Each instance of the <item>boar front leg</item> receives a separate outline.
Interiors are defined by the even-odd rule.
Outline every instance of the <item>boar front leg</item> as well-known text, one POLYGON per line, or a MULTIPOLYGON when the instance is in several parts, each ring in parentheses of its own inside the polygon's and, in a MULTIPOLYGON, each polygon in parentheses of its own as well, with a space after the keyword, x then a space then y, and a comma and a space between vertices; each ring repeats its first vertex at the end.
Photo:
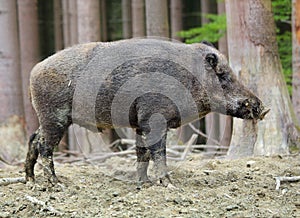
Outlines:
POLYGON ((171 182, 168 173, 166 161, 166 139, 167 135, 166 130, 162 135, 162 136, 158 141, 153 144, 147 139, 147 135, 144 131, 137 130, 136 141, 137 163, 137 168, 138 182, 139 184, 147 182, 150 182, 147 173, 149 163, 150 159, 154 162, 155 175, 156 179, 160 182, 160 184, 166 185, 171 182))
POLYGON ((141 130, 137 129, 136 132, 136 145, 137 163, 137 173, 139 186, 141 183, 150 182, 147 173, 150 157, 150 153, 146 145, 144 138, 143 133, 141 130))
POLYGON ((150 152, 150 156, 153 162, 154 162, 155 174, 156 178, 162 185, 167 186, 171 181, 168 172, 166 161, 166 144, 167 132, 164 132, 162 135, 161 139, 157 142, 149 147, 150 152))

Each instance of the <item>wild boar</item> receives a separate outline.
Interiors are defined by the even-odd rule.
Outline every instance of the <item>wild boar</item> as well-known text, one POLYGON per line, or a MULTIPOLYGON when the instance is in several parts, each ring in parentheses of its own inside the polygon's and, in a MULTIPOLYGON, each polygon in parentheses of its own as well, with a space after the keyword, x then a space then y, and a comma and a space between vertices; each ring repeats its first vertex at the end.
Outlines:
POLYGON ((97 42, 77 45, 61 51, 39 63, 32 69, 30 80, 30 91, 32 104, 37 114, 40 125, 38 129, 30 138, 28 151, 25 166, 26 180, 34 181, 34 166, 40 153, 45 174, 51 183, 57 183, 53 162, 53 150, 58 144, 69 125, 75 123, 93 131, 100 131, 105 128, 133 127, 136 131, 137 177, 139 182, 149 181, 147 174, 148 163, 152 159, 159 179, 169 179, 166 162, 166 136, 169 128, 174 128, 204 116, 213 111, 244 119, 262 119, 267 112, 259 98, 239 82, 229 65, 224 55, 208 43, 185 44, 155 39, 132 39, 106 43, 97 42))

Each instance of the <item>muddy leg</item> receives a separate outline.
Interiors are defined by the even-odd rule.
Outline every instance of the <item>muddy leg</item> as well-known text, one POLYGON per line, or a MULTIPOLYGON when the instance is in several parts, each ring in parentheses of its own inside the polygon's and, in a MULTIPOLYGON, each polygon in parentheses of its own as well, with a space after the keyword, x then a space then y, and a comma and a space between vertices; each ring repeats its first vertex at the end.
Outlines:
POLYGON ((151 159, 153 160, 154 164, 156 178, 160 181, 160 183, 167 186, 171 181, 168 172, 166 161, 166 141, 167 133, 166 133, 164 134, 163 134, 161 139, 157 142, 149 147, 151 159))
POLYGON ((34 182, 34 168, 36 161, 37 160, 39 151, 38 150, 39 128, 34 134, 32 134, 29 140, 28 145, 28 151, 27 153, 25 165, 26 181, 30 181, 34 182))
POLYGON ((137 163, 137 170, 138 182, 141 183, 148 182, 150 181, 147 175, 147 171, 149 163, 150 158, 150 154, 146 146, 145 142, 143 138, 142 133, 140 130, 137 130, 136 133, 136 145, 137 163))
POLYGON ((63 129, 58 126, 56 126, 47 131, 43 131, 39 140, 40 149, 39 150, 42 160, 43 168, 45 177, 53 184, 57 184, 58 180, 55 173, 53 159, 53 152, 54 148, 58 145, 64 133, 64 129, 63 129))

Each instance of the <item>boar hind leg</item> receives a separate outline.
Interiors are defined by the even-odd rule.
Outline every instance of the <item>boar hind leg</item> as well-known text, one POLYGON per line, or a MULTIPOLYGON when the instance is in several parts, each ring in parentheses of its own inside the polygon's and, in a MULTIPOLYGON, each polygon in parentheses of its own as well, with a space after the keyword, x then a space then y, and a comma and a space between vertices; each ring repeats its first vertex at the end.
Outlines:
POLYGON ((62 138, 67 126, 61 126, 61 125, 57 123, 57 124, 46 126, 49 128, 42 127, 41 130, 41 135, 39 139, 39 152, 42 159, 43 168, 45 177, 53 184, 57 184, 58 180, 55 173, 53 159, 53 151, 54 149, 59 143, 62 138))
POLYGON ((146 146, 144 138, 142 134, 142 131, 138 130, 136 132, 136 145, 137 163, 137 170, 138 182, 141 183, 148 182, 150 181, 147 174, 148 167, 150 158, 150 154, 149 151, 146 146))
POLYGON ((26 181, 30 181, 34 182, 34 166, 38 157, 38 153, 39 153, 38 149, 39 131, 40 131, 39 129, 30 137, 28 145, 28 151, 26 159, 25 165, 26 181))

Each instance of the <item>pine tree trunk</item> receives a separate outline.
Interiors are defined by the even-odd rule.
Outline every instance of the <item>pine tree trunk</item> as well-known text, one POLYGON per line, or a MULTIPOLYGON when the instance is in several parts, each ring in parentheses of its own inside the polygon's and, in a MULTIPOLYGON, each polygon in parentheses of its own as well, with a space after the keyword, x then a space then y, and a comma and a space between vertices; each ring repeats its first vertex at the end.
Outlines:
MULTIPOLYGON (((100 41, 100 13, 99 15, 100 9, 100 5, 98 0, 88 0, 84 1, 80 0, 77 0, 77 14, 78 22, 77 20, 78 28, 78 43, 85 43, 95 41, 100 41)), ((77 125, 73 125, 73 129, 76 140, 77 145, 81 151, 87 154, 92 152, 94 150, 94 146, 93 142, 97 142, 97 140, 91 140, 95 133, 92 132, 84 128, 82 128, 77 125)), ((98 146, 100 145, 95 145, 98 146)))
MULTIPOLYGON (((64 43, 63 26, 63 17, 62 0, 54 0, 53 4, 54 4, 53 10, 54 18, 54 29, 55 47, 55 51, 59 51, 63 49, 64 47, 64 43)), ((69 148, 68 131, 66 131, 61 141, 58 146, 58 150, 61 151, 68 150, 69 148)))
POLYGON ((206 17, 207 14, 215 14, 217 13, 217 9, 216 0, 200 0, 201 2, 201 21, 202 25, 209 22, 209 21, 206 17))
MULTIPOLYGON (((208 136, 206 144, 211 145, 215 143, 212 141, 216 140, 219 141, 220 137, 220 118, 219 114, 215 113, 209 113, 205 118, 205 125, 206 133, 208 136)), ((205 16, 205 15, 210 14, 214 14, 217 12, 216 8, 216 1, 212 0, 201 0, 201 14, 202 14, 201 18, 201 22, 202 26, 208 23, 209 21, 205 16)))
POLYGON ((0 33, 0 106, 0 159, 9 162, 19 159, 24 158, 26 149, 25 145, 26 141, 24 126, 24 114, 23 105, 22 84, 20 70, 20 52, 18 35, 17 12, 17 4, 15 0, 0 0, 0 24, 1 28, 0 33))
MULTIPOLYGON (((78 22, 77 20, 78 32, 78 43, 84 43, 96 41, 100 41, 101 36, 100 29, 100 5, 98 0, 88 0, 84 1, 80 0, 77 0, 77 14, 78 22)), ((88 154, 94 151, 106 151, 109 149, 105 144, 103 140, 106 136, 102 137, 97 133, 92 132, 84 128, 82 128, 77 125, 73 125, 73 139, 73 143, 75 143, 77 148, 84 153, 88 154)))
MULTIPOLYGON (((219 114, 220 125, 219 129, 220 127, 220 144, 224 146, 229 146, 230 144, 232 132, 232 117, 230 116, 223 115, 219 114)), ((226 36, 221 37, 218 42, 218 48, 221 53, 226 55, 228 57, 227 35, 227 33, 225 33, 225 35, 226 36)), ((218 15, 226 13, 225 6, 225 2, 223 1, 217 1, 218 15)))
POLYGON ((77 5, 78 27, 78 42, 81 43, 96 41, 100 41, 100 35, 101 37, 100 28, 100 8, 99 1, 97 0, 87 0, 83 1, 81 0, 77 0, 77 5))
POLYGON ((63 16, 63 32, 64 44, 64 48, 71 46, 78 43, 77 23, 77 2, 74 0, 62 0, 63 16))
POLYGON ((122 24, 123 30, 123 38, 126 39, 131 38, 132 36, 132 30, 131 13, 131 0, 122 0, 122 20, 123 26, 122 24))
MULTIPOLYGON (((77 4, 75 0, 62 0, 62 9, 63 31, 63 42, 64 48, 66 48, 78 43, 77 24, 77 4)), ((64 147, 68 147, 69 150, 75 150, 79 151, 77 140, 75 135, 73 125, 71 125, 68 129, 67 136, 63 136, 65 137, 61 140, 67 140, 67 143, 69 145, 64 147)), ((64 146, 58 146, 61 148, 64 146)))
POLYGON ((145 7, 144 0, 131 0, 132 2, 132 36, 135 37, 141 37, 145 36, 145 7))
POLYGON ((101 33, 102 33, 101 37, 101 41, 105 42, 106 40, 107 42, 107 27, 106 10, 106 4, 105 0, 100 0, 100 9, 101 13, 100 11, 101 21, 101 33))
POLYGON ((177 33, 183 29, 182 18, 182 0, 171 0, 171 35, 172 39, 174 39, 180 41, 181 41, 181 39, 178 35, 177 37, 177 33))
POLYGON ((289 145, 296 143, 297 134, 292 117, 293 111, 282 72, 278 52, 276 40, 274 19, 271 10, 271 0, 252 0, 246 1, 232 0, 226 2, 228 41, 230 65, 241 81, 258 96, 271 111, 264 120, 258 122, 238 119, 234 119, 233 133, 231 145, 228 155, 231 157, 237 157, 253 155, 264 155, 285 154, 289 153, 289 145))
POLYGON ((55 51, 58 51, 63 49, 64 48, 63 31, 63 21, 62 23, 63 18, 62 5, 62 0, 54 0, 54 12, 53 10, 54 16, 54 29, 55 47, 55 51))
POLYGON ((293 0, 292 9, 293 9, 292 18, 292 26, 293 46, 293 90, 292 97, 294 109, 297 117, 298 123, 299 125, 300 121, 300 0, 293 0))
POLYGON ((37 4, 35 0, 18 0, 18 12, 19 32, 20 50, 21 72, 23 94, 23 98, 25 118, 25 127, 27 138, 37 130, 38 126, 38 122, 36 114, 31 104, 29 94, 29 78, 32 67, 39 61, 39 40, 38 23, 38 19, 37 4))
POLYGON ((169 32, 168 13, 167 0, 145 0, 146 6, 146 24, 147 36, 165 37, 169 38, 169 32))

